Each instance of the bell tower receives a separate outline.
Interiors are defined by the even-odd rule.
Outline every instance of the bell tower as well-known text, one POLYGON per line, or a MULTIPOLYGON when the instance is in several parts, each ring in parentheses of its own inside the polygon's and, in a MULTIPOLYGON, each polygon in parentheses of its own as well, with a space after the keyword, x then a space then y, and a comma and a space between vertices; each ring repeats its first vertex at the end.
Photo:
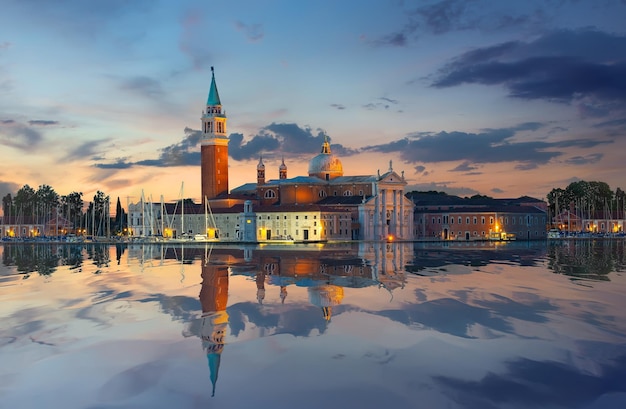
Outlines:
POLYGON ((228 146, 229 140, 226 131, 226 117, 225 112, 222 112, 222 107, 217 88, 215 78, 213 66, 211 67, 212 77, 209 93, 205 108, 202 113, 201 169, 202 201, 204 203, 206 199, 213 199, 223 194, 227 194, 229 190, 228 185, 228 146))

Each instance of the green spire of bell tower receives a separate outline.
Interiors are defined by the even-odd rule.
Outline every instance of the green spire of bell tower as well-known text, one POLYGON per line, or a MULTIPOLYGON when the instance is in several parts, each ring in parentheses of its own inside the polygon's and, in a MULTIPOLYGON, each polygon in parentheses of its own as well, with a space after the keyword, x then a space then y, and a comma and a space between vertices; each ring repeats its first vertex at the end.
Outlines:
POLYGON ((215 67, 211 66, 212 78, 210 89, 207 101, 207 106, 212 106, 221 105, 221 103, 219 95, 216 84, 214 73, 214 68, 215 67))

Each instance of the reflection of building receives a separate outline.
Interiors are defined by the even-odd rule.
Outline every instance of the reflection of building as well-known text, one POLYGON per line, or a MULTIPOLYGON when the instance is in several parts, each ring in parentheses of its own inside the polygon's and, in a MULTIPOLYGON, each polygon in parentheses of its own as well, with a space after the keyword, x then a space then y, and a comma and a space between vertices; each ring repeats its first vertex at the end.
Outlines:
POLYGON ((228 267, 221 265, 211 265, 208 260, 204 260, 202 267, 202 284, 199 296, 202 308, 202 318, 201 335, 203 348, 206 352, 212 385, 212 397, 215 393, 215 387, 217 381, 222 352, 224 347, 226 334, 228 323, 228 314, 226 310, 228 299, 228 267))

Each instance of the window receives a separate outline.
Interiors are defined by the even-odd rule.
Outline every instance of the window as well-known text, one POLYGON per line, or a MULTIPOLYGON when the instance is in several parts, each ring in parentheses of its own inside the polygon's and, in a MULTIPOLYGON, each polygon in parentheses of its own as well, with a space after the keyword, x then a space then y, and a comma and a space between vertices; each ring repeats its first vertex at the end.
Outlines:
POLYGON ((437 220, 437 223, 440 224, 441 224, 441 220, 440 216, 437 220))
POLYGON ((313 235, 317 235, 317 231, 315 228, 313 231, 313 235))
POLYGON ((490 218, 489 224, 492 225, 494 223, 494 219, 495 218, 491 217, 490 218))
POLYGON ((308 219, 308 215, 306 215, 305 214, 304 219, 308 219))
POLYGON ((451 217, 450 220, 450 224, 454 224, 454 217, 451 217))
POLYGON ((470 217, 466 217, 466 224, 468 224, 469 226, 470 222, 470 217))
POLYGON ((363 196, 363 190, 359 190, 359 196, 363 196))
POLYGON ((297 216, 296 214, 295 219, 298 220, 299 218, 298 214, 297 216))
POLYGON ((477 217, 474 216, 473 219, 473 224, 477 224, 477 217))
POLYGON ((353 195, 352 191, 348 190, 346 190, 345 192, 344 190, 343 196, 351 196, 353 195))
POLYGON ((461 224, 462 224, 462 217, 458 217, 458 223, 461 224))
POLYGON ((320 198, 322 198, 326 197, 327 194, 326 193, 324 190, 320 190, 318 194, 320 198))
POLYGON ((485 217, 483 217, 485 216, 481 217, 481 222, 484 226, 485 222, 485 217))
POLYGON ((317 226, 317 222, 315 220, 314 225, 315 226, 317 226))
POLYGON ((267 190, 264 195, 265 199, 274 198, 276 197, 276 194, 274 190, 267 190))

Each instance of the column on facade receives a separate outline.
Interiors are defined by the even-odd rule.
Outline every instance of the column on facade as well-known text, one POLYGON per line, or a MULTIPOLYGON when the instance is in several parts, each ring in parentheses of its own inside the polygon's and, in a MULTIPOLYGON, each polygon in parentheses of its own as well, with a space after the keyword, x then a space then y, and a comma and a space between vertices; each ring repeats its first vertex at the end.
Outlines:
POLYGON ((388 233, 388 231, 386 221, 386 206, 387 208, 386 199, 387 190, 382 188, 381 192, 382 196, 381 223, 381 237, 379 238, 386 238, 388 233))
POLYGON ((397 219, 398 210, 397 195, 398 192, 396 189, 392 190, 393 202, 393 212, 392 217, 393 233, 396 237, 400 235, 398 230, 397 219))
POLYGON ((406 238, 410 237, 410 232, 405 232, 404 217, 404 199, 403 190, 399 190, 400 196, 400 216, 399 229, 401 233, 400 234, 402 238, 406 238))
POLYGON ((379 229, 378 227, 379 221, 378 221, 380 213, 380 207, 379 194, 376 194, 375 199, 374 209, 373 220, 373 236, 370 236, 375 239, 379 239, 379 229))

